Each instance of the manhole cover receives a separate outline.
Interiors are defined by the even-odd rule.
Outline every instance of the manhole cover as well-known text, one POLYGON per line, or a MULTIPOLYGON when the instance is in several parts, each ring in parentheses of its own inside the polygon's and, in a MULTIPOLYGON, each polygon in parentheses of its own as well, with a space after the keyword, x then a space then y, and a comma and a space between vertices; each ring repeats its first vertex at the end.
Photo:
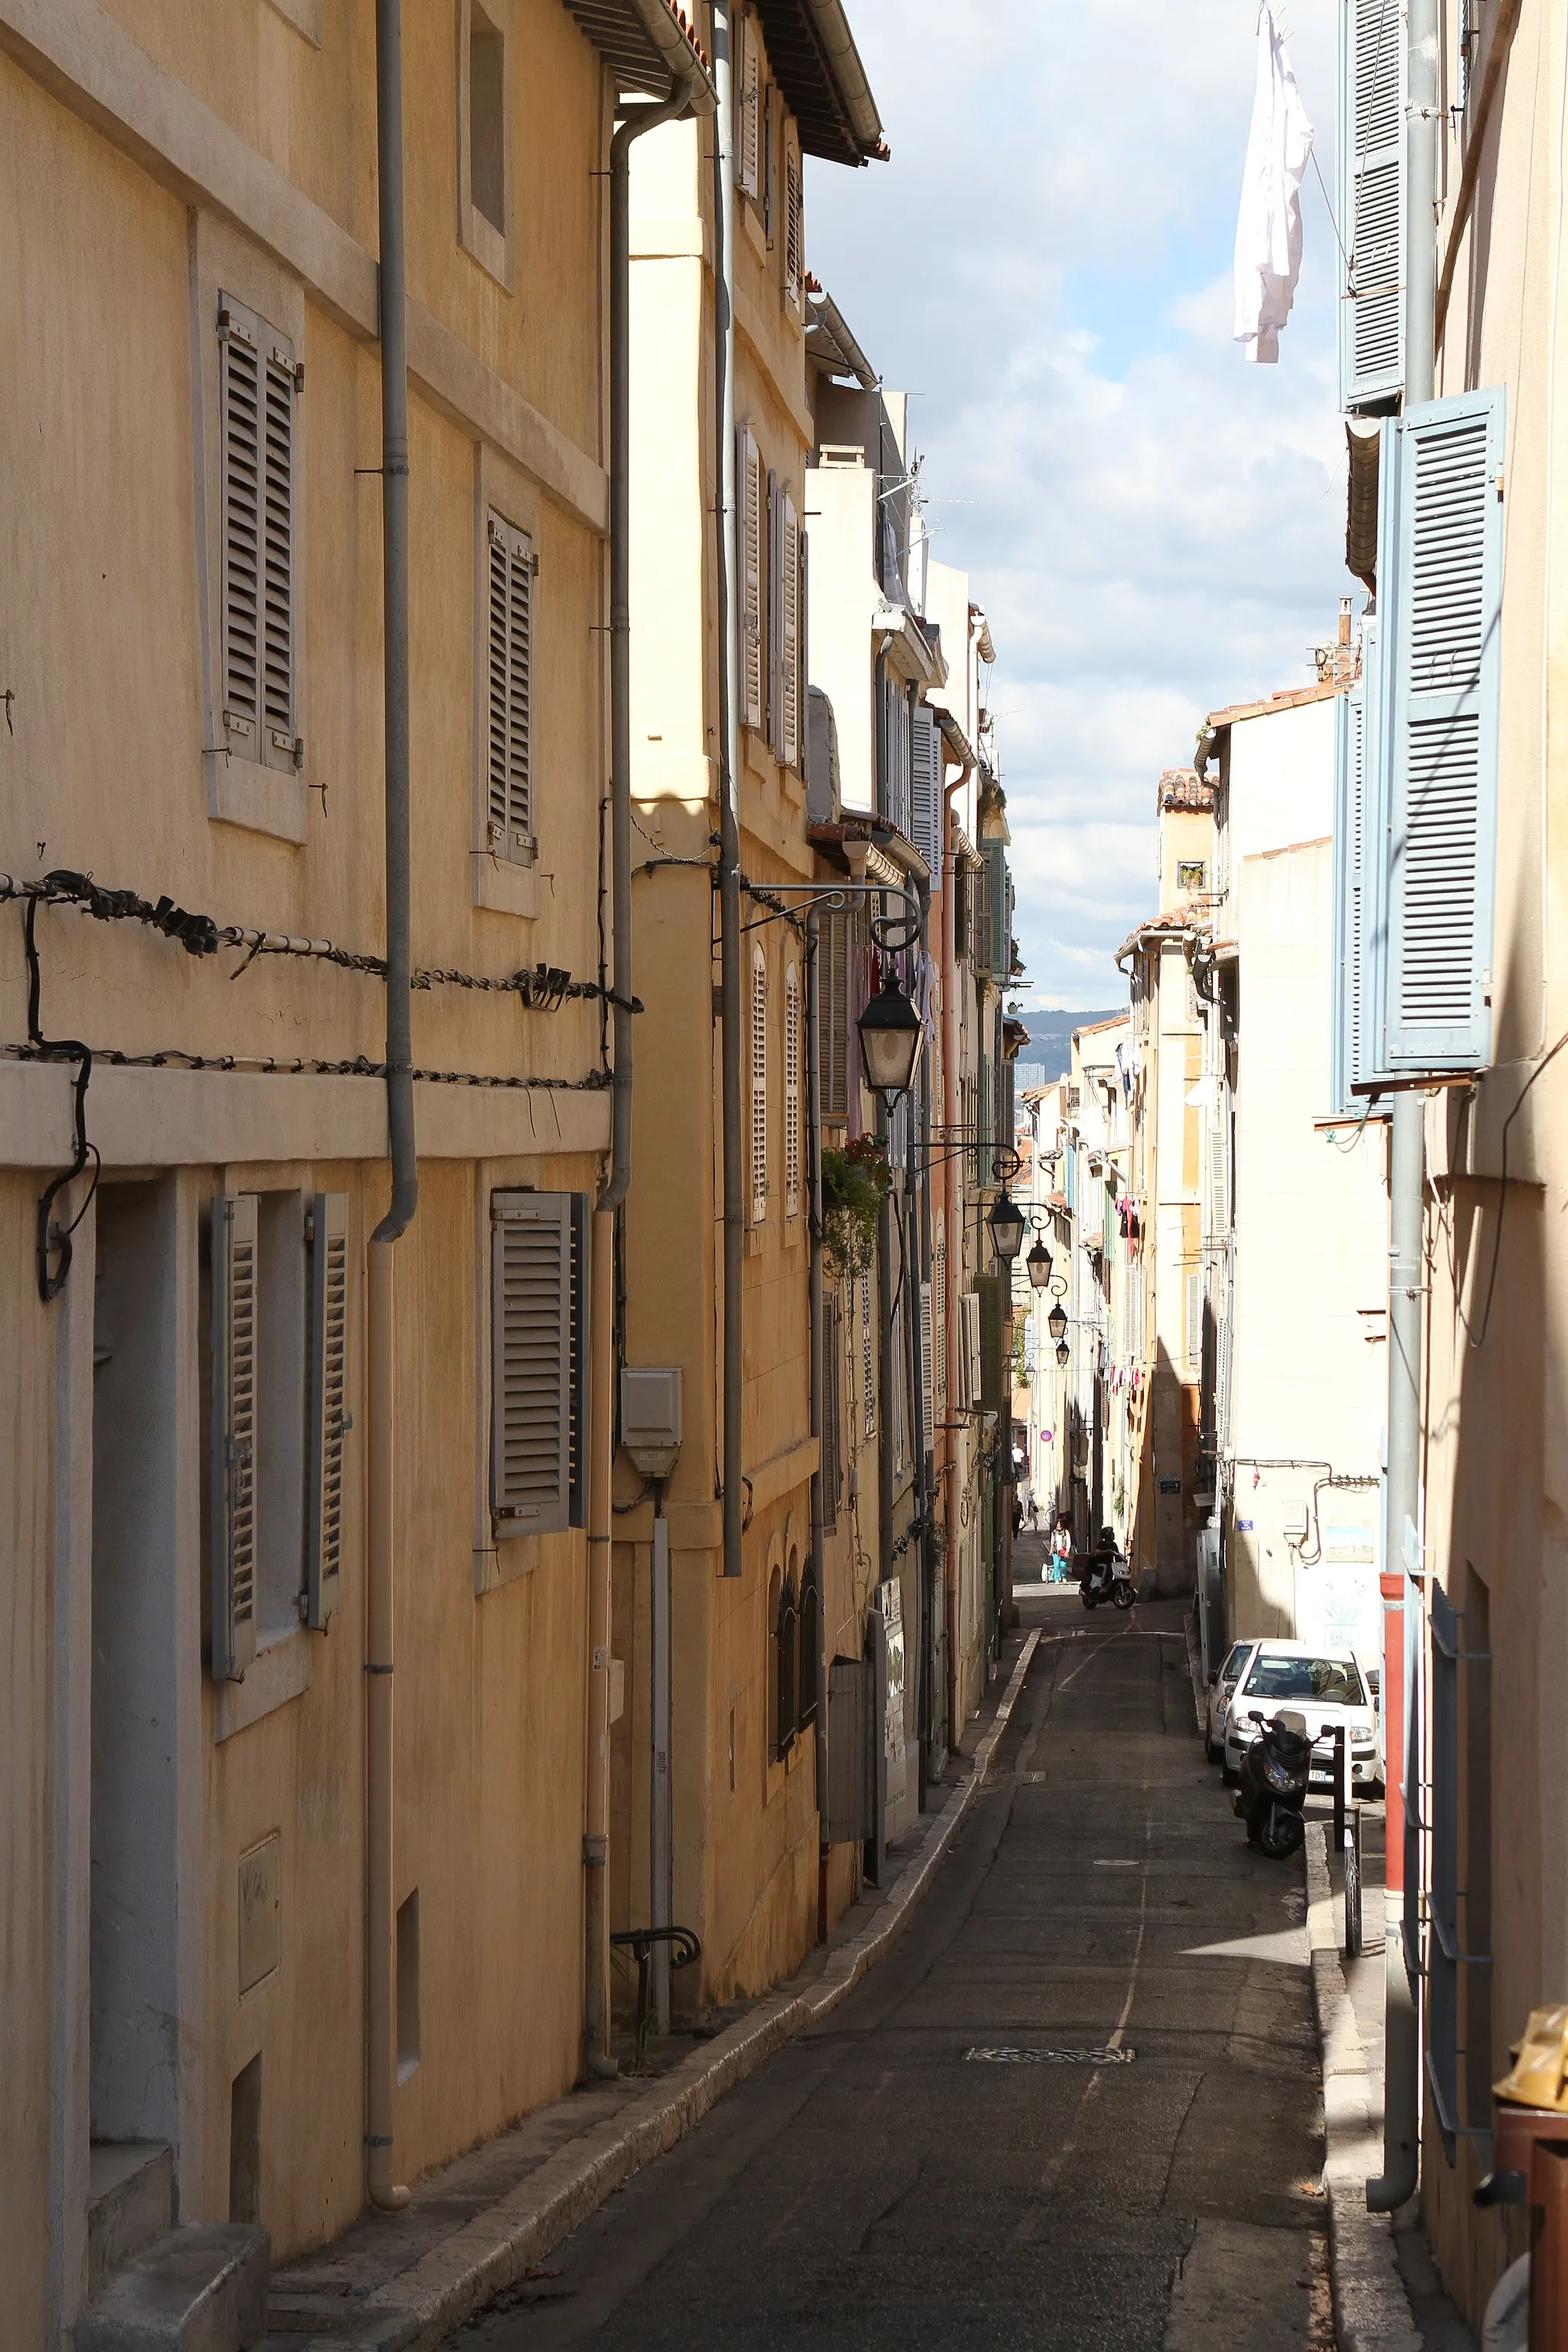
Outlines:
POLYGON ((1001 2046, 973 2046, 964 2053, 965 2061, 994 2063, 1119 2065, 1132 2063, 1137 2053, 1131 2048, 1040 2048, 1001 2046))

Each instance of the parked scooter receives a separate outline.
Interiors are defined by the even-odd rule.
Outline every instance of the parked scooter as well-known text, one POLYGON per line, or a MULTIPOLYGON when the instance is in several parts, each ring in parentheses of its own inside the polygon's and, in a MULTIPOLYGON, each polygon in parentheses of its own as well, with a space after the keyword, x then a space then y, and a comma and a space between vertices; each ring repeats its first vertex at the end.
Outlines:
POLYGON ((1239 1786, 1233 1800, 1236 1816, 1246 1823, 1248 1840, 1273 1859, 1286 1859, 1296 1852, 1304 1839, 1303 1810, 1310 1780, 1312 1743, 1304 1717, 1293 1710, 1282 1710, 1266 1724, 1258 1710, 1253 1709, 1248 1718, 1260 1728, 1243 1756, 1239 1786))
POLYGON ((1123 1611, 1132 1606, 1135 1597, 1128 1559, 1118 1552, 1094 1554, 1088 1563, 1080 1582, 1080 1596, 1085 1607, 1091 1610, 1106 1600, 1123 1611))

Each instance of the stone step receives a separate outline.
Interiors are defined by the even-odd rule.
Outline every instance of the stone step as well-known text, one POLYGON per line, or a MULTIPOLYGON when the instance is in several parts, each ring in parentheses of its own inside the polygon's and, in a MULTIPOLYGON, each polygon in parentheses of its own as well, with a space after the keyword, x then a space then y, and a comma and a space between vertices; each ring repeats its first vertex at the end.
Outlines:
POLYGON ((78 2319, 74 2335, 75 2352, 247 2352, 265 2337, 270 2260, 270 2234, 265 2228, 242 2224, 196 2224, 173 2228, 115 2277, 78 2319))
POLYGON ((170 2231, 174 2220, 172 2151, 163 2141, 95 2142, 90 2148, 87 2297, 93 2300, 117 2273, 170 2231))

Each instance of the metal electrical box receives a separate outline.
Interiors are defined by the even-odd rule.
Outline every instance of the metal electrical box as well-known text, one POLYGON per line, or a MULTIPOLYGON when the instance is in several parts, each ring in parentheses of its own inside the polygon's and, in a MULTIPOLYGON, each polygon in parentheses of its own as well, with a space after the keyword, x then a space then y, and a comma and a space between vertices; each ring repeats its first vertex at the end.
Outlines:
POLYGON ((621 1371, 621 1443, 640 1473, 646 1477, 667 1478, 675 1467, 682 1439, 681 1369, 626 1367, 621 1371))

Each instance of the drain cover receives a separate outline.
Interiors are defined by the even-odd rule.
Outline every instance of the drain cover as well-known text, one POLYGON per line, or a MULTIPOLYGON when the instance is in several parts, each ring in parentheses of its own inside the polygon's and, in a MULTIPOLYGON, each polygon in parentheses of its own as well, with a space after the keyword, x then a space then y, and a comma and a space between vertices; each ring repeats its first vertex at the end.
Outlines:
POLYGON ((1005 2046, 973 2046, 964 2053, 965 2061, 1017 2064, 1064 2064, 1118 2065, 1132 2063, 1137 2053, 1131 2048, 1037 2048, 1005 2046))

